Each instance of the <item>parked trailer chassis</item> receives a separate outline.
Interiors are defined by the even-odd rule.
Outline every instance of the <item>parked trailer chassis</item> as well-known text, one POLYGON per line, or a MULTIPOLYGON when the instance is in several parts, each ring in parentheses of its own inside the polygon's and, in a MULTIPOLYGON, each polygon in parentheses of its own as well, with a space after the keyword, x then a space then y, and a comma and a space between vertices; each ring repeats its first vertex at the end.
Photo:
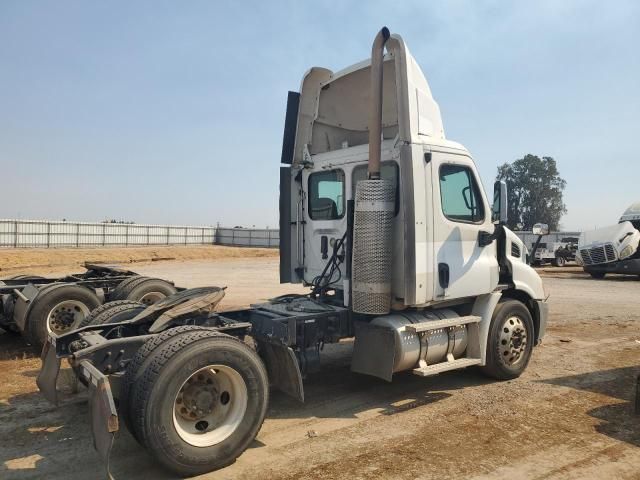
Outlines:
POLYGON ((76 327, 79 321, 97 306, 108 301, 130 298, 150 304, 177 291, 173 283, 158 279, 143 277, 132 271, 111 266, 85 263, 86 272, 54 278, 46 278, 35 276, 21 276, 0 280, 0 326, 6 330, 17 331, 24 335, 39 353, 49 332, 59 334, 76 327), (123 286, 127 284, 134 289, 125 290, 123 286), (134 297, 129 295, 133 291, 134 297))

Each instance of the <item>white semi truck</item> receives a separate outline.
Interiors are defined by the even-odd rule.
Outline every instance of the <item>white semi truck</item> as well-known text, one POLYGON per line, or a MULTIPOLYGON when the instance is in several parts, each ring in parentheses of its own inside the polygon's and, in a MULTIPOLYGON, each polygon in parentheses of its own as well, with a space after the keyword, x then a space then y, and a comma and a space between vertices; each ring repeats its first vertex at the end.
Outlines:
POLYGON ((579 239, 576 261, 588 273, 594 278, 602 279, 607 273, 640 275, 640 202, 631 205, 620 218, 618 224, 582 233, 579 239))
POLYGON ((475 366, 496 380, 515 379, 525 370, 534 349, 544 335, 548 310, 541 277, 526 263, 527 251, 522 241, 506 227, 506 186, 497 182, 492 204, 482 188, 477 168, 469 152, 461 145, 445 138, 440 112, 422 72, 401 38, 384 28, 376 35, 370 59, 337 72, 315 66, 304 75, 300 92, 289 93, 280 172, 280 277, 282 283, 302 283, 310 287, 309 295, 286 295, 246 309, 221 313, 210 311, 221 295, 221 290, 203 290, 204 300, 188 290, 168 298, 125 321, 98 323, 58 337, 51 336, 45 347, 38 384, 45 397, 56 401, 56 379, 62 358, 68 359, 82 381, 90 386, 91 421, 96 448, 106 461, 121 418, 138 441, 162 464, 178 474, 192 476, 231 464, 255 439, 266 414, 270 385, 304 401, 303 377, 319 368, 321 346, 345 338, 355 337, 351 371, 390 381, 406 370, 420 377, 475 366), (251 336, 251 346, 242 340, 251 336))

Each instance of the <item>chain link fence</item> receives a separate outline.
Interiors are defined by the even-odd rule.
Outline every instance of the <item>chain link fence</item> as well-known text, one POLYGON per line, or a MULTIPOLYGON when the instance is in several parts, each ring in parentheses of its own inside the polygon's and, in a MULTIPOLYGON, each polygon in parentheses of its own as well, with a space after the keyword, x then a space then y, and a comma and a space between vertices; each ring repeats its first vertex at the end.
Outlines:
POLYGON ((276 248, 279 244, 279 230, 260 229, 228 228, 205 226, 185 226, 109 223, 102 223, 0 219, 0 247, 9 248, 45 248, 78 247, 137 246, 170 245, 198 245, 215 244, 237 246, 269 247, 276 248))

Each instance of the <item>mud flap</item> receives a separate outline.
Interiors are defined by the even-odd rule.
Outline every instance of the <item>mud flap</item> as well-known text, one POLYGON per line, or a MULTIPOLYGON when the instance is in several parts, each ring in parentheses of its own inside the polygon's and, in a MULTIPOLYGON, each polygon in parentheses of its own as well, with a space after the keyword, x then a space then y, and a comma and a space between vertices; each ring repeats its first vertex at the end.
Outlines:
POLYGON ((41 358, 42 360, 42 367, 38 375, 36 382, 39 389, 43 395, 48 401, 57 406, 57 394, 56 385, 61 363, 61 359, 57 357, 56 352, 55 344, 53 344, 51 339, 49 339, 44 346, 41 358))
POLYGON ((293 350, 289 347, 282 345, 274 344, 258 340, 259 352, 265 363, 269 374, 269 378, 274 387, 300 401, 304 403, 304 391, 302 377, 297 359, 293 350))
POLYGON ((355 322, 355 339, 354 348, 351 365, 352 372, 375 376, 390 382, 392 380, 395 357, 395 334, 390 328, 382 327, 363 322, 355 322))
POLYGON ((110 454, 114 441, 115 433, 119 428, 119 421, 110 385, 108 378, 97 369, 87 360, 80 362, 81 374, 88 380, 89 390, 89 404, 91 420, 91 424, 94 446, 106 466, 108 478, 112 479, 109 469, 109 460, 110 454))

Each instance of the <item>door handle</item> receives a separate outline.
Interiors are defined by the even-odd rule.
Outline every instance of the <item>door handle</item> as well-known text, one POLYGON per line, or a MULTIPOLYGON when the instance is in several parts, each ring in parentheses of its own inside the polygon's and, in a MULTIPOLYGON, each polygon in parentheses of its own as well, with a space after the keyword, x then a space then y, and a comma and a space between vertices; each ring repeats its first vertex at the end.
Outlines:
POLYGON ((450 274, 450 270, 448 264, 444 263, 438 263, 438 275, 440 287, 444 290, 448 289, 449 284, 450 274))

